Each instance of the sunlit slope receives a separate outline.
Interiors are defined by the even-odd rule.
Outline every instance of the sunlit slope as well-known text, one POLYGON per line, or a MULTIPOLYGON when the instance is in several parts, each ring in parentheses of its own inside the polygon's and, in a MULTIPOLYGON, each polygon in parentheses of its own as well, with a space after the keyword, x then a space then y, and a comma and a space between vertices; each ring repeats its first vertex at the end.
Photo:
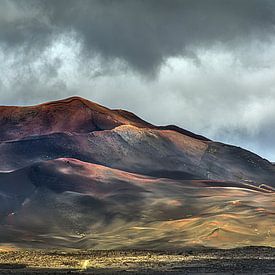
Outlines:
POLYGON ((201 140, 208 140, 208 139, 185 130, 173 125, 165 126, 155 126, 143 120, 132 113, 124 110, 112 110, 103 106, 80 97, 75 96, 62 100, 45 103, 39 105, 19 107, 20 106, 0 106, 0 125, 1 129, 0 136, 0 141, 4 141, 20 139, 30 136, 44 135, 63 132, 70 133, 89 133, 94 131, 109 130, 121 125, 131 125, 141 128, 164 129, 170 129, 201 140))
POLYGON ((0 229, 1 239, 4 243, 14 242, 18 245, 47 247, 48 246, 104 249, 119 248, 151 248, 155 249, 178 248, 185 246, 201 245, 226 248, 248 245, 258 245, 275 246, 275 230, 274 226, 275 200, 274 193, 247 185, 220 181, 176 180, 148 177, 113 169, 98 165, 85 163, 72 159, 59 159, 52 161, 44 162, 18 171, 6 174, 0 176, 1 183, 1 225, 0 229))

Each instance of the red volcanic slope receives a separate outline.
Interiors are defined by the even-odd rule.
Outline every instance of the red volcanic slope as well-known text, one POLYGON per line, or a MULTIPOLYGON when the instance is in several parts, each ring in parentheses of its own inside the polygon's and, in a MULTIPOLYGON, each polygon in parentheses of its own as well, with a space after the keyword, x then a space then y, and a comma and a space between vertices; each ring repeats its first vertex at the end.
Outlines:
POLYGON ((0 174, 0 182, 1 180, 0 193, 14 197, 27 196, 32 194, 35 188, 43 187, 58 193, 69 191, 85 194, 92 194, 96 196, 102 196, 116 192, 130 190, 138 192, 141 191, 140 188, 151 192, 153 188, 157 190, 164 187, 180 186, 183 188, 195 188, 219 187, 223 188, 226 187, 246 189, 266 193, 270 193, 273 191, 267 189, 253 186, 249 184, 217 180, 176 180, 164 178, 157 178, 124 171, 96 164, 84 162, 73 158, 61 158, 53 160, 40 162, 19 170, 13 172, 0 174), (159 184, 163 187, 158 187, 159 184))
POLYGON ((206 179, 247 182, 257 186, 264 184, 274 187, 275 170, 272 164, 256 155, 240 148, 210 141, 203 137, 194 134, 174 126, 155 126, 146 122, 129 112, 120 110, 112 110, 78 97, 28 107, 0 107, 0 171, 9 171, 27 166, 36 162, 63 157, 70 157, 132 172, 151 176, 181 179, 206 179))
MULTIPOLYGON (((132 173, 117 169, 111 168, 101 165, 85 162, 72 158, 60 158, 55 160, 45 161, 37 164, 35 168, 39 168, 37 172, 41 169, 42 170, 50 175, 54 175, 58 178, 63 178, 58 182, 58 186, 53 186, 53 187, 62 188, 62 184, 65 184, 65 189, 68 182, 72 183, 70 187, 75 189, 72 191, 80 191, 82 192, 101 189, 100 184, 105 184, 102 189, 105 191, 114 191, 110 189, 118 189, 122 188, 121 184, 122 182, 127 183, 122 187, 127 188, 130 184, 138 186, 143 186, 149 184, 166 184, 170 185, 174 184, 178 184, 192 188, 201 187, 227 187, 248 189, 266 193, 270 193, 274 191, 274 189, 267 186, 258 187, 245 183, 241 183, 217 180, 175 180, 164 178, 149 177, 149 176, 132 173)), ((45 181, 49 188, 54 181, 50 182, 45 181)))
POLYGON ((66 99, 42 104, 34 106, 21 107, 13 106, 0 106, 0 141, 13 140, 35 135, 43 135, 60 132, 79 133, 87 133, 100 130, 109 130, 121 125, 131 125, 141 128, 170 129, 195 138, 203 140, 209 140, 203 137, 192 133, 175 126, 165 126, 161 127, 155 126, 141 119, 132 113, 122 110, 112 110, 87 100, 80 97, 73 97, 66 99))
POLYGON ((2 242, 11 243, 16 242, 33 246, 35 242, 43 245, 51 243, 55 247, 59 246, 106 249, 117 248, 179 248, 196 244, 223 247, 232 247, 242 245, 271 245, 275 235, 273 228, 275 168, 272 164, 251 152, 232 146, 211 141, 174 126, 159 127, 148 123, 128 112, 120 110, 112 110, 78 97, 67 99, 29 107, 0 107, 0 170, 7 172, 0 174, 0 238, 2 242))

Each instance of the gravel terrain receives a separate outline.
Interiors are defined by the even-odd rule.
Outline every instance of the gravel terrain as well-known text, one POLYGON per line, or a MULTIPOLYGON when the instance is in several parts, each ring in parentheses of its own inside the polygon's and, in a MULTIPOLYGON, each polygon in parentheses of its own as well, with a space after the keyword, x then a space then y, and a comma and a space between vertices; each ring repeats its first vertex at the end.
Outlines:
POLYGON ((116 250, 112 251, 72 250, 67 251, 55 250, 25 250, 2 249, 0 253, 0 274, 165 274, 169 273, 174 274, 269 274, 275 274, 275 248, 263 247, 249 247, 227 250, 221 250, 205 248, 189 248, 179 251, 150 251, 134 250, 122 251, 116 250))

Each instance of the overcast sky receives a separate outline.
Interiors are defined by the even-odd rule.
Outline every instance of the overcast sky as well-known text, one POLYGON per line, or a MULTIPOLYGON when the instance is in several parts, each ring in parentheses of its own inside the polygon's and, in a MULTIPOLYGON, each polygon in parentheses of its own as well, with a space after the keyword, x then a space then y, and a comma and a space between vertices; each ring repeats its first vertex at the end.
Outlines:
POLYGON ((155 124, 174 124, 213 139, 245 147, 270 160, 275 160, 275 1, 269 0, 94 0, 33 0, 0 0, 0 105, 28 105, 78 95, 112 108, 127 109, 155 124))

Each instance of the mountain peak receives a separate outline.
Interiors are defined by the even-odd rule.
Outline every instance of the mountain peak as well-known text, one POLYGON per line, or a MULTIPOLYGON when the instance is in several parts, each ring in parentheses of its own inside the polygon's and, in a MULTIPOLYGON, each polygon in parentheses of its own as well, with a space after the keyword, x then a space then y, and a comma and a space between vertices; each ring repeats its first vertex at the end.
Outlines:
POLYGON ((87 133, 102 130, 109 130, 121 125, 131 125, 139 128, 162 129, 172 130, 194 138, 207 141, 205 137, 199 136, 175 126, 156 126, 145 121, 134 114, 128 111, 117 109, 112 110, 101 105, 78 96, 74 96, 68 98, 44 103, 32 106, 0 106, 0 124, 1 130, 0 137, 0 141, 15 140, 34 135, 44 135, 61 132, 72 133, 87 133))
POLYGON ((95 248, 106 248, 105 243, 107 238, 108 247, 140 247, 140 240, 144 240, 147 233, 145 247, 164 248, 174 248, 179 239, 183 240, 195 233, 192 238, 192 246, 197 239, 200 245, 238 246, 244 238, 244 244, 264 245, 268 242, 266 230, 273 227, 275 167, 271 163, 244 149, 212 141, 173 125, 163 126, 155 126, 143 120, 130 112, 122 110, 112 110, 80 97, 71 97, 66 99, 44 103, 36 106, 16 107, 0 107, 0 206, 0 240, 9 243, 15 242, 33 245, 34 240, 42 244, 50 244, 71 247, 94 247, 95 243, 104 244, 95 248), (226 230, 220 230, 225 236, 217 244, 216 224, 223 225, 226 230), (247 223, 258 225, 263 224, 262 228, 257 227, 257 240, 254 228, 247 228, 247 223), (153 231, 143 230, 135 231, 140 227, 153 229, 153 231), (129 246, 129 236, 136 236, 130 240, 136 242, 129 246), (77 235, 77 243, 69 238, 77 235), (163 236, 164 243, 160 243, 159 236, 163 236), (78 231, 86 238, 79 238, 78 231), (249 232, 245 236, 237 232, 249 232), (31 242, 25 237, 31 235, 31 242), (213 242, 209 244, 213 235, 213 242))

